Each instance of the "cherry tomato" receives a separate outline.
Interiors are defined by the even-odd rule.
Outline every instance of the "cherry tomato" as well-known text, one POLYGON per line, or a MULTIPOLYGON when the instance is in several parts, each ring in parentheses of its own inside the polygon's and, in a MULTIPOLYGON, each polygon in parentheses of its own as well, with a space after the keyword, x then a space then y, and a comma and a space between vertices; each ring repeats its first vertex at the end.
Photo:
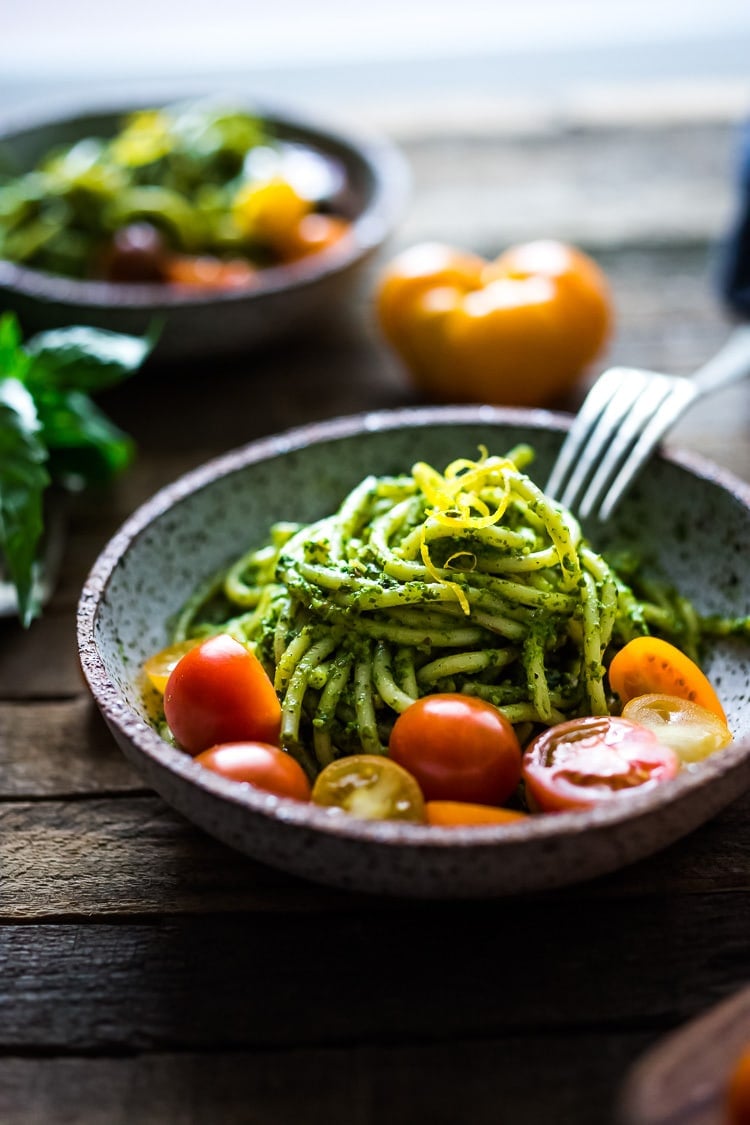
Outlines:
POLYGON ((257 271, 245 259, 224 260, 208 255, 172 255, 166 265, 166 279, 174 284, 196 288, 224 290, 246 288, 257 282, 257 271))
POLYGON ((574 719, 546 729, 532 741, 524 754, 523 775, 530 803, 543 811, 587 808, 601 802, 616 799, 674 777, 679 769, 679 760, 670 748, 660 743, 653 731, 619 717, 604 716, 574 719))
POLYGON ((199 643, 182 657, 170 675, 164 695, 164 708, 167 722, 178 743, 189 752, 195 754, 218 743, 242 741, 278 742, 281 719, 281 708, 273 686, 259 660, 238 641, 224 633, 199 643))
POLYGON ((527 818, 527 814, 521 811, 465 802, 449 801, 428 801, 425 806, 427 821, 429 825, 450 827, 463 826, 508 824, 527 818))
POLYGON ((636 696, 652 693, 663 693, 690 700, 711 711, 726 724, 726 715, 714 689, 700 668, 687 656, 674 646, 663 640, 649 635, 632 639, 613 658, 609 667, 609 680, 612 690, 618 694, 623 704, 636 696))
POLYGON ((423 796, 416 781, 410 774, 391 759, 377 755, 354 755, 333 761, 320 773, 313 787, 312 800, 319 805, 338 808, 355 817, 366 819, 424 822, 425 817, 423 796))
POLYGON ((733 1067, 730 1076, 727 1093, 726 1110, 726 1125, 750 1125, 750 1043, 740 1054, 733 1067))
POLYGON ((425 696, 416 701, 398 716, 392 731, 389 746, 390 756, 416 778, 427 800, 449 800, 500 806, 517 788, 521 772, 521 748, 513 727, 499 710, 486 701, 459 694, 446 693, 425 696))
POLYGON ((675 696, 657 693, 652 693, 631 699, 622 710, 623 717, 651 729, 660 741, 674 750, 682 763, 697 762, 732 742, 732 735, 726 724, 714 712, 691 701, 675 696))
POLYGON ((120 282, 159 282, 165 279, 168 256, 167 247, 161 232, 148 222, 135 222, 121 228, 115 232, 110 245, 104 254, 103 267, 104 276, 109 280, 120 282))
POLYGON ((151 684, 159 693, 164 694, 169 677, 181 658, 199 643, 196 639, 191 639, 173 643, 147 659, 144 664, 144 671, 151 684))
POLYGON ((240 188, 233 202, 232 210, 234 219, 241 232, 249 237, 265 243, 274 248, 283 248, 289 230, 311 211, 311 203, 300 195, 290 183, 279 177, 275 177, 269 180, 249 183, 240 188))
POLYGON ((307 802, 311 795, 311 787, 303 769, 291 755, 278 747, 266 743, 254 741, 222 743, 203 751, 194 759, 208 769, 234 781, 247 783, 266 792, 307 802))
POLYGON ((279 246, 285 260, 294 260, 321 252, 341 243, 350 232, 350 224, 342 218, 313 212, 303 216, 298 223, 290 227, 279 246))

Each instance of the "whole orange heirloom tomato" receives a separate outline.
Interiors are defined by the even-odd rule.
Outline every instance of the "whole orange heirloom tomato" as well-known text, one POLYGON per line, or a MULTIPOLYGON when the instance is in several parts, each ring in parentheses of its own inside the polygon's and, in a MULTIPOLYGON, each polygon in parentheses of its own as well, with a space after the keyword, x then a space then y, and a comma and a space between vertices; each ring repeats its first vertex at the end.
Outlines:
POLYGON ((612 303, 606 277, 594 261, 580 250, 557 241, 536 241, 512 247, 491 263, 472 253, 438 243, 421 243, 397 255, 386 268, 376 287, 376 310, 383 333, 409 370, 417 387, 434 398, 536 406, 552 403, 570 388, 602 348, 612 326, 612 303))

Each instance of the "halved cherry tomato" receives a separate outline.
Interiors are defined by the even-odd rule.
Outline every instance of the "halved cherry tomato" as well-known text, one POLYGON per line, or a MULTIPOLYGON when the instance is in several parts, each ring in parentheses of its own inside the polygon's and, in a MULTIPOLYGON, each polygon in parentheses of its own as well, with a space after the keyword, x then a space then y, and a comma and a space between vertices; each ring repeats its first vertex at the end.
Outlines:
POLYGON ((377 755, 354 755, 333 761, 320 773, 313 787, 312 800, 319 805, 338 808, 353 816, 364 819, 424 822, 425 816, 423 795, 415 779, 391 759, 377 755))
POLYGON ((521 811, 473 803, 453 801, 428 801, 425 806, 428 825, 454 827, 459 826, 492 825, 513 823, 527 818, 527 814, 521 811))
POLYGON ((266 792, 307 802, 311 795, 311 787, 304 770, 290 754, 276 746, 256 741, 222 743, 203 751, 194 759, 206 768, 234 781, 247 783, 266 792))
POLYGON ((682 763, 698 762, 732 742, 732 735, 727 725, 714 712, 691 701, 675 696, 657 693, 652 693, 631 699, 622 710, 623 717, 653 730, 660 741, 675 751, 682 763))
POLYGON ((679 769, 679 760, 670 748, 661 744, 652 731, 619 717, 603 716, 570 720, 547 729, 531 742, 524 755, 523 776, 530 803, 543 811, 587 808, 601 802, 620 798, 674 777, 679 769))
POLYGON ((750 1125, 750 1043, 740 1054, 733 1067, 730 1076, 727 1093, 726 1110, 726 1125, 750 1125))
POLYGON ((389 745, 390 756, 416 778, 427 800, 449 800, 491 805, 502 805, 518 786, 521 770, 521 748, 513 727, 497 708, 485 701, 460 694, 447 693, 424 696, 399 715, 392 729, 389 745))
POLYGON ((164 694, 169 677, 181 658, 199 643, 197 639, 190 639, 173 643, 147 659, 144 664, 144 672, 151 684, 159 693, 164 694))
POLYGON ((176 740, 188 752, 195 754, 219 743, 242 741, 278 742, 281 722, 281 708, 273 686, 257 657, 231 636, 220 634, 204 641, 194 647, 177 663, 168 680, 164 697, 165 718, 176 740))
POLYGON ((726 715, 717 694, 705 675, 694 662, 677 648, 664 640, 651 636, 643 636, 631 640, 614 656, 609 667, 609 680, 611 688, 620 698, 623 704, 636 696, 652 693, 663 693, 690 700, 711 711, 726 724, 726 715))

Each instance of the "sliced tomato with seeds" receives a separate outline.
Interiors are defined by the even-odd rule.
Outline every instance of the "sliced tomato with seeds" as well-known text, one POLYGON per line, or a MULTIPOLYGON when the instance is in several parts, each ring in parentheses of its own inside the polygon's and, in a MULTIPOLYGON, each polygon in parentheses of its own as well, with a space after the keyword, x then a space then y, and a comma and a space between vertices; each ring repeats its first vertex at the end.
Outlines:
POLYGON ((599 803, 625 799, 629 795, 676 776, 681 765, 674 751, 662 744, 651 730, 620 717, 603 716, 574 719, 548 728, 531 742, 523 757, 523 778, 530 805, 542 811, 557 811, 589 808, 599 803))
POLYGON ((732 741, 732 735, 726 723, 713 712, 690 700, 659 693, 650 693, 630 700, 623 709, 622 715, 631 721, 650 728, 662 742, 674 750, 683 764, 698 762, 726 746, 732 741))
POLYGON ((417 782, 411 774, 389 758, 377 755, 353 755, 336 760, 325 767, 316 780, 313 788, 312 799, 316 804, 336 808, 356 818, 378 820, 403 820, 421 823, 425 818, 423 795, 417 782))

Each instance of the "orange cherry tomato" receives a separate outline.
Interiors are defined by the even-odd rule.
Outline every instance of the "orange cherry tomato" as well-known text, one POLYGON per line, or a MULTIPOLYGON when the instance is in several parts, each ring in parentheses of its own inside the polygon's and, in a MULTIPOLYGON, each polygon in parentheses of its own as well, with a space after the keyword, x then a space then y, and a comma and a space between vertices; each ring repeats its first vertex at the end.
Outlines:
POLYGON ((726 1103, 726 1125, 750 1125, 750 1043, 740 1054, 732 1069, 728 1085, 726 1103))
POLYGON ((257 271, 244 258, 226 261, 210 256, 172 255, 167 261, 165 269, 166 280, 174 284, 197 288, 214 289, 230 289, 245 288, 257 282, 257 271))
POLYGON ((283 239, 278 244, 284 260, 294 260, 312 255, 342 244, 350 234, 351 228, 350 223, 343 218, 313 212, 303 216, 297 224, 290 227, 283 239))
POLYGON ((521 811, 473 803, 453 801, 428 801, 425 806, 427 821, 429 825, 449 827, 504 824, 513 823, 527 818, 527 814, 521 811))
POLYGON ((726 724, 726 715, 717 694, 705 675, 691 659, 674 646, 662 639, 650 636, 645 636, 632 639, 612 659, 608 670, 610 686, 624 704, 636 696, 652 693, 667 694, 689 700, 713 712, 726 724))
POLYGON ((257 657, 231 636, 222 633, 204 641, 192 648, 177 664, 169 677, 164 694, 164 709, 167 722, 177 742, 188 752, 194 754, 220 743, 243 741, 278 743, 281 720, 281 707, 271 682, 257 657))
POLYGON ((619 799, 677 775, 680 761, 670 748, 661 744, 652 731, 619 717, 602 716, 573 719, 548 728, 531 742, 524 753, 523 774, 527 795, 532 806, 548 812, 587 808, 602 802, 619 799))
POLYGON ((247 783, 263 791, 307 802, 311 795, 311 786, 303 769, 290 754, 276 746, 256 741, 222 743, 203 751, 195 757, 196 761, 206 768, 230 780, 247 783))
POLYGON ((556 241, 539 241, 512 248, 492 262, 442 244, 421 244, 397 256, 384 271, 376 290, 376 311, 385 338, 398 353, 421 390, 438 399, 481 401, 532 406, 549 404, 569 389, 601 349, 611 329, 612 303, 605 277, 593 260, 575 248, 556 241))
POLYGON ((428 801, 439 800, 458 801, 489 805, 502 805, 517 787, 521 772, 521 748, 513 727, 497 708, 485 701, 461 694, 445 693, 425 696, 417 700, 398 716, 392 730, 389 745, 389 756, 414 776, 428 801))
POLYGON ((422 823, 425 818, 423 795, 415 779, 404 769, 391 759, 380 755, 353 755, 333 761, 322 770, 315 782, 312 794, 313 802, 323 806, 335 808, 361 819, 389 820, 402 820, 422 823))

